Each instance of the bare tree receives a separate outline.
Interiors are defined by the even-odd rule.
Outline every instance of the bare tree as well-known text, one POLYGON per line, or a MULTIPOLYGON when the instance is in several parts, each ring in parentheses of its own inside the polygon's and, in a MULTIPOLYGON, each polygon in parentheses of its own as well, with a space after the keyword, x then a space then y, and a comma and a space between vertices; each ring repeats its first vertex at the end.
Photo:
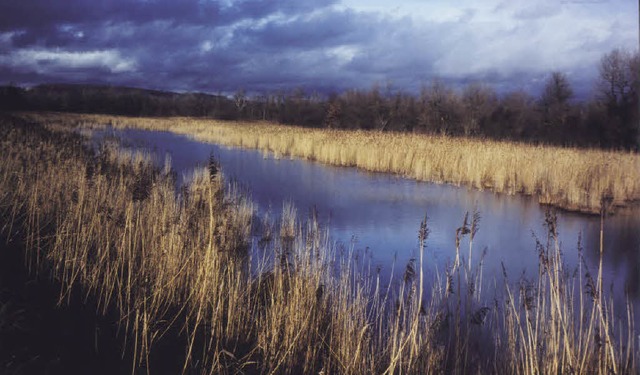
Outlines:
POLYGON ((560 72, 553 72, 547 81, 545 85, 541 100, 546 104, 566 104, 573 95, 573 91, 565 74, 560 72))
POLYGON ((384 131, 389 123, 391 115, 390 107, 387 96, 382 94, 380 91, 380 88, 378 84, 374 84, 371 90, 368 94, 368 99, 370 111, 374 122, 374 128, 380 131, 384 131))
POLYGON ((464 110, 463 130, 464 134, 468 136, 478 132, 480 129, 480 122, 484 119, 490 116, 491 112, 497 107, 497 97, 495 93, 491 88, 479 83, 472 83, 465 88, 462 94, 462 102, 464 110))
MULTIPOLYGON (((609 105, 617 106, 622 104, 628 100, 633 90, 634 77, 637 81, 637 71, 633 72, 633 66, 632 57, 628 52, 617 49, 614 50, 602 57, 599 68, 600 78, 598 84, 598 91, 601 98, 609 105)), ((637 54, 635 59, 637 62, 637 54)))
POLYGON ((244 89, 240 89, 235 92, 235 93, 233 97, 234 101, 238 114, 240 117, 247 104, 246 94, 244 89))
POLYGON ((340 126, 341 106, 338 100, 334 99, 329 102, 326 113, 324 121, 324 126, 330 129, 337 128, 340 126))
POLYGON ((573 91, 565 74, 558 72, 553 72, 546 83, 540 101, 541 107, 545 124, 552 126, 561 127, 565 125, 570 109, 569 100, 573 95, 573 91))
POLYGON ((418 121, 420 126, 429 132, 438 132, 442 134, 446 134, 455 133, 459 124, 462 110, 460 101, 456 94, 440 80, 434 80, 430 86, 421 88, 420 101, 421 106, 418 121))
POLYGON ((397 92, 391 99, 391 104, 392 120, 389 126, 392 130, 405 131, 413 131, 416 122, 417 116, 415 105, 415 98, 410 94, 401 92, 397 92))
POLYGON ((539 113, 535 109, 535 99, 527 93, 521 90, 509 93, 502 98, 497 109, 494 117, 487 127, 484 134, 494 138, 532 139, 536 133, 539 122, 539 113))
POLYGON ((597 87, 598 97, 606 109, 609 124, 608 137, 627 148, 640 148, 640 127, 638 123, 640 107, 638 103, 638 94, 640 82, 640 58, 637 52, 633 54, 619 49, 616 49, 602 57, 599 68, 600 75, 597 87))
POLYGON ((267 114, 268 110, 269 100, 268 96, 264 94, 260 94, 254 98, 254 100, 259 107, 259 118, 264 122, 267 118, 267 114))

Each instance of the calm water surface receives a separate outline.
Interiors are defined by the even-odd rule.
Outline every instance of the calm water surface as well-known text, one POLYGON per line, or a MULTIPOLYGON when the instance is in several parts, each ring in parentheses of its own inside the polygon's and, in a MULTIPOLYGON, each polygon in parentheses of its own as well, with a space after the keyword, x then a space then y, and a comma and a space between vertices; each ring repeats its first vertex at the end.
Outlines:
MULTIPOLYGON (((284 201, 292 201, 301 216, 315 207, 321 224, 329 228, 333 240, 360 250, 369 250, 375 265, 380 267, 383 274, 388 275, 394 262, 403 267, 409 259, 415 256, 418 248, 417 234, 421 220, 427 215, 430 232, 425 256, 428 271, 442 270, 455 259, 455 230, 462 225, 465 213, 476 210, 481 214, 480 229, 474 241, 472 261, 476 264, 485 248, 484 270, 485 280, 503 276, 501 262, 505 265, 511 279, 536 276, 538 256, 534 236, 545 242, 546 232, 544 227, 545 211, 532 197, 511 196, 453 186, 420 182, 386 174, 373 174, 349 168, 339 168, 302 160, 277 159, 260 151, 231 148, 195 141, 187 137, 165 132, 130 130, 119 131, 108 130, 95 133, 97 138, 112 135, 121 138, 126 146, 151 150, 161 166, 166 153, 171 155, 173 168, 178 172, 180 183, 196 166, 204 166, 212 152, 216 155, 228 180, 233 180, 248 188, 260 212, 270 210, 276 215, 280 212, 284 201)), ((605 284, 619 296, 628 293, 636 307, 636 322, 640 313, 640 209, 609 217, 605 224, 604 250, 605 254, 605 284)), ((577 243, 580 237, 587 263, 595 273, 598 260, 600 217, 558 212, 558 228, 566 263, 572 270, 578 263, 577 243)), ((466 257, 468 253, 468 243, 464 242, 460 253, 466 257)))

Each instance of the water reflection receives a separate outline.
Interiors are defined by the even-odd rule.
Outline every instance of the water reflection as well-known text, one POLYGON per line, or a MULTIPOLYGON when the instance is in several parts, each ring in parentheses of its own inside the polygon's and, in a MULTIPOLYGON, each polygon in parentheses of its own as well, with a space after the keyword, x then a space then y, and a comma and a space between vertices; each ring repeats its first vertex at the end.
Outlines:
MULTIPOLYGON (((546 241, 546 232, 543 225, 546 210, 530 197, 508 196, 458 187, 418 182, 384 174, 371 174, 348 168, 338 168, 300 160, 278 159, 258 151, 233 149, 199 142, 172 133, 135 130, 97 132, 97 138, 112 134, 122 137, 129 146, 147 148, 155 152, 161 165, 164 161, 164 154, 169 153, 180 178, 198 165, 204 165, 212 152, 217 156, 227 177, 249 188, 254 201, 263 212, 271 207, 274 214, 280 210, 284 201, 291 200, 302 214, 315 206, 321 223, 329 227, 333 239, 361 249, 370 249, 376 266, 380 266, 384 275, 388 275, 395 259, 402 268, 418 249, 417 232, 422 219, 427 213, 430 234, 427 244, 427 268, 440 270, 455 259, 455 231, 462 223, 465 213, 477 210, 481 214, 480 230, 474 241, 473 263, 478 261, 484 248, 487 252, 483 271, 489 278, 502 276, 501 262, 505 264, 511 275, 536 276, 538 256, 534 236, 546 241)), ((620 292, 627 291, 638 306, 640 295, 640 217, 637 209, 632 212, 611 217, 606 221, 604 242, 605 260, 605 284, 620 292)), ((600 221, 598 217, 558 212, 558 226, 567 264, 574 268, 578 263, 577 243, 580 236, 588 266, 595 270, 598 258, 600 221)), ((463 243, 462 255, 468 254, 468 245, 463 243)))

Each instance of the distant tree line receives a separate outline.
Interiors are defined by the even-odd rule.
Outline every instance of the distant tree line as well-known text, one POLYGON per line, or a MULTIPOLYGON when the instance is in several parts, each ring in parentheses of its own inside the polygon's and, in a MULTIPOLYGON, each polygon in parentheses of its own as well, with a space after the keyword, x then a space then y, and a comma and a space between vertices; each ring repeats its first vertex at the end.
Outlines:
POLYGON ((417 95, 394 91, 389 87, 374 86, 367 90, 350 90, 329 96, 306 92, 302 89, 250 96, 240 89, 232 96, 191 93, 182 94, 120 87, 81 85, 41 85, 30 89, 8 86, 0 87, 0 109, 17 110, 37 110, 116 114, 132 116, 193 116, 232 120, 263 120, 312 127, 398 131, 480 137, 583 147, 619 148, 638 151, 640 144, 639 116, 640 66, 639 55, 616 49, 602 57, 599 66, 599 75, 591 100, 577 101, 567 76, 560 72, 550 73, 540 97, 535 97, 523 91, 516 91, 500 96, 490 87, 481 83, 471 83, 458 92, 437 79, 424 86, 417 95))
POLYGON ((44 84, 29 89, 25 89, 13 86, 0 87, 0 105, 2 109, 19 110, 33 110, 112 114, 132 116, 151 116, 155 117, 182 116, 213 117, 235 119, 237 115, 228 97, 196 93, 182 94, 133 88, 93 85, 57 84, 44 84))

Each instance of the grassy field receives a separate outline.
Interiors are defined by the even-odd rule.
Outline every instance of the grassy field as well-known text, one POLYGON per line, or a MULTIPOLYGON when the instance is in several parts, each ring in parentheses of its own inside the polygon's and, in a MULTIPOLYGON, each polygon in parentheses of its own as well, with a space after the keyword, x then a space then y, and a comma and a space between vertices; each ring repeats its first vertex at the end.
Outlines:
MULTIPOLYGON (((301 221, 292 205, 284 205, 281 223, 255 216, 251 203, 226 182, 214 159, 196 174, 191 184, 176 195, 170 169, 157 170, 144 155, 123 152, 114 146, 103 146, 97 153, 82 146, 81 136, 67 132, 76 122, 61 123, 60 118, 30 122, 7 115, 0 120, 0 215, 4 236, 21 238, 25 244, 25 260, 32 272, 47 275, 61 282, 60 301, 63 305, 72 293, 82 293, 99 301, 97 314, 116 313, 126 351, 133 353, 132 371, 163 372, 154 361, 155 349, 178 336, 185 345, 175 354, 184 373, 294 373, 355 374, 437 373, 554 374, 562 373, 629 374, 639 371, 640 352, 635 344, 632 310, 614 312, 601 280, 601 270, 565 272, 552 213, 547 217, 548 237, 539 244, 539 279, 511 284, 505 280, 493 280, 493 294, 482 294, 482 265, 467 263, 462 256, 441 275, 423 274, 424 247, 428 245, 429 225, 427 218, 416 230, 421 245, 417 259, 397 267, 391 286, 381 285, 377 273, 362 259, 338 252, 313 218, 301 221), (251 229, 262 228, 259 250, 251 243, 251 229), (435 287, 425 289, 427 277, 435 287)), ((471 253, 478 224, 476 216, 464 217, 459 228, 450 229, 457 237, 457 254, 471 253)), ((157 126, 166 122, 145 120, 157 126)))
MULTIPOLYGON (((357 167, 368 171, 396 173, 411 178, 439 183, 448 183, 495 191, 501 193, 535 195, 541 203, 575 211, 599 213, 603 200, 614 207, 640 202, 640 155, 627 152, 619 152, 539 146, 517 143, 416 134, 314 129, 263 123, 244 123, 184 118, 154 119, 88 115, 57 114, 46 116, 46 121, 90 127, 108 124, 119 128, 126 127, 170 131, 191 136, 197 140, 269 151, 284 157, 298 157, 338 166, 357 167)), ((27 115, 37 119, 38 115, 27 115)))

